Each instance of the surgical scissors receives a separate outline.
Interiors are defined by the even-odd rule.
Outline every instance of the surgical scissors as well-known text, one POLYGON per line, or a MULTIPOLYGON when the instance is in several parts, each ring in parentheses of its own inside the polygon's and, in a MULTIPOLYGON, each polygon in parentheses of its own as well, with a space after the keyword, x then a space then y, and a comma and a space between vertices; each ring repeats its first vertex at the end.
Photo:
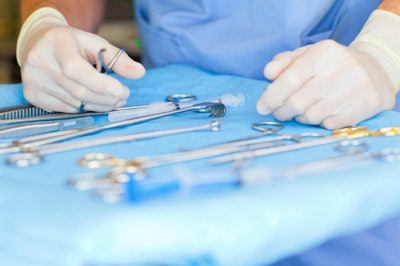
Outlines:
POLYGON ((349 127, 340 129, 333 131, 331 135, 307 141, 299 142, 293 144, 269 148, 264 148, 245 151, 222 156, 217 158, 212 159, 208 162, 212 165, 241 160, 246 159, 250 159, 256 157, 269 155, 309 148, 335 143, 339 142, 346 139, 351 139, 375 136, 395 136, 400 134, 400 127, 387 127, 376 130, 370 130, 365 126, 357 126, 353 127, 349 127))

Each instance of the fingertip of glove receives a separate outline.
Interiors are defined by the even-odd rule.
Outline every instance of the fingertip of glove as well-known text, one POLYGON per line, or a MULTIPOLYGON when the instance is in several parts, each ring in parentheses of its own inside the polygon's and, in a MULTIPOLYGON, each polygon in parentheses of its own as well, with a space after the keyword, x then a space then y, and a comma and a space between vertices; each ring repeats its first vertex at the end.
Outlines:
POLYGON ((143 77, 145 75, 146 71, 144 67, 141 63, 134 61, 133 61, 128 64, 127 63, 125 67, 122 71, 122 73, 117 73, 126 78, 135 79, 139 79, 143 77))
POLYGON ((263 72, 265 77, 270 80, 275 80, 285 69, 285 67, 281 66, 282 65, 278 62, 276 61, 272 61, 265 65, 264 70, 263 72))
POLYGON ((260 99, 257 103, 256 108, 257 112, 262 115, 266 115, 271 113, 271 110, 270 109, 263 99, 260 99))

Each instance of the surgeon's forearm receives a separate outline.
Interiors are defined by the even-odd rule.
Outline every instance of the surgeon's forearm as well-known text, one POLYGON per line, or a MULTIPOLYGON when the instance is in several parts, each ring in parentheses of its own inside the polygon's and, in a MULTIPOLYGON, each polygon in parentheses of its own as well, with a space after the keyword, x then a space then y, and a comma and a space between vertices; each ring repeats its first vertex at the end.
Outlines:
POLYGON ((96 32, 103 18, 104 14, 104 10, 105 0, 86 0, 82 1, 66 0, 59 1, 55 0, 51 1, 37 0, 22 0, 20 4, 21 21, 23 22, 29 15, 37 9, 43 7, 52 7, 60 11, 64 15, 67 20, 69 25, 88 31, 92 32, 96 32))
POLYGON ((398 15, 400 15, 400 0, 383 0, 381 4, 378 7, 378 9, 380 9, 392 12, 398 15))

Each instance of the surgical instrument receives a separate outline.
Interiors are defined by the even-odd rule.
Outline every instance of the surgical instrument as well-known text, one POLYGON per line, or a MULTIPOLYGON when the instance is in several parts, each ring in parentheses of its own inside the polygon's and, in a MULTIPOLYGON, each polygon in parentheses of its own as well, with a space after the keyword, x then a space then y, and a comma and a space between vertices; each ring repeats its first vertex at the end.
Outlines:
POLYGON ((182 151, 201 151, 205 152, 210 150, 221 149, 231 149, 232 152, 237 151, 243 151, 246 149, 240 149, 240 147, 246 146, 248 150, 264 148, 271 147, 288 144, 295 142, 299 142, 304 141, 311 138, 318 138, 325 137, 326 135, 314 132, 306 132, 294 135, 283 135, 278 132, 283 128, 283 124, 281 122, 271 121, 261 121, 259 122, 254 122, 251 127, 255 130, 260 132, 260 133, 237 139, 215 144, 192 149, 189 149, 180 147, 179 149, 182 151))
POLYGON ((53 113, 40 108, 39 108, 32 106, 34 105, 28 104, 22 104, 20 105, 13 106, 2 108, 0 110, 0 120, 3 124, 5 120, 6 121, 23 118, 26 117, 33 117, 47 115, 51 113, 53 113))
POLYGON ((375 136, 394 136, 400 134, 400 127, 388 127, 370 131, 367 127, 363 126, 359 126, 355 127, 349 127, 336 130, 329 136, 311 140, 309 141, 299 142, 289 145, 274 147, 269 149, 265 148, 250 150, 226 155, 216 158, 210 160, 209 163, 213 165, 223 163, 236 161, 246 159, 250 159, 256 157, 269 155, 309 148, 335 143, 339 142, 346 139, 351 139, 375 136))
POLYGON ((111 73, 113 71, 112 69, 115 64, 120 56, 125 52, 126 52, 126 49, 124 48, 119 49, 119 51, 117 52, 112 60, 108 66, 107 65, 104 60, 104 56, 103 55, 106 50, 107 49, 102 48, 98 53, 96 65, 96 68, 98 71, 99 72, 107 74, 111 73))
POLYGON ((226 110, 225 106, 221 103, 209 103, 211 104, 198 105, 188 108, 143 117, 135 118, 130 119, 111 123, 103 125, 97 125, 89 127, 82 129, 78 129, 69 131, 64 134, 57 134, 57 135, 50 133, 41 135, 35 138, 34 141, 26 141, 26 139, 15 141, 12 144, 0 146, 0 153, 7 153, 19 151, 29 151, 37 149, 39 146, 60 141, 67 140, 73 138, 87 135, 97 133, 104 130, 110 129, 137 124, 163 117, 189 111, 205 112, 209 112, 209 117, 221 117, 225 115, 226 110))
POLYGON ((221 120, 217 120, 203 125, 188 127, 146 132, 115 136, 111 136, 91 139, 72 141, 67 144, 63 143, 56 143, 39 146, 37 149, 22 153, 12 155, 6 160, 7 164, 22 167, 38 164, 43 161, 44 155, 49 154, 66 151, 102 145, 138 140, 183 133, 190 132, 207 130, 218 131, 221 129, 221 120))
POLYGON ((350 139, 342 141, 333 148, 341 154, 330 158, 321 159, 292 166, 280 169, 274 170, 267 167, 254 167, 254 170, 250 170, 246 167, 238 171, 241 177, 241 181, 245 184, 257 184, 269 182, 273 179, 282 178, 292 179, 301 176, 335 170, 342 170, 368 166, 378 161, 390 162, 400 161, 400 148, 384 148, 378 151, 370 152, 366 151, 368 147, 367 143, 359 140, 350 139))
MULTIPOLYGON (((241 141, 237 143, 233 142, 229 143, 196 149, 176 153, 164 154, 151 157, 140 157, 130 160, 126 160, 120 159, 108 154, 100 153, 94 153, 88 154, 79 159, 78 162, 82 166, 90 168, 96 168, 108 166, 136 166, 142 169, 146 169, 163 165, 189 161, 194 160, 201 159, 242 151, 251 150, 255 148, 270 148, 277 145, 276 137, 271 140, 271 141, 259 139, 252 140, 250 139, 241 141)), ((302 137, 300 134, 298 137, 290 136, 283 136, 277 137, 281 140, 291 140, 300 141, 302 137)), ((310 133, 306 133, 304 137, 308 137, 310 133)), ((271 130, 275 133, 275 128, 271 130)))
MULTIPOLYGON (((112 72, 113 65, 117 62, 118 58, 127 50, 123 49, 123 48, 118 51, 112 60, 109 67, 107 65, 104 60, 104 55, 103 55, 106 50, 107 49, 103 48, 98 52, 96 63, 96 69, 97 69, 99 73, 103 73, 107 74, 112 72)), ((81 113, 85 112, 85 107, 87 103, 87 101, 85 100, 83 100, 79 108, 79 113, 81 113)))
POLYGON ((51 112, 29 104, 23 104, 4 108, 0 109, 0 124, 17 124, 33 122, 42 121, 50 121, 58 119, 67 119, 80 117, 85 116, 102 116, 107 115, 111 112, 118 111, 124 111, 132 109, 138 109, 145 108, 149 105, 138 105, 121 107, 117 108, 112 111, 108 112, 96 112, 88 111, 77 113, 69 113, 51 112))
MULTIPOLYGON (((139 174, 139 176, 135 176, 133 169, 128 169, 127 173, 122 173, 113 178, 112 175, 118 174, 118 172, 110 173, 109 178, 113 179, 118 182, 123 182, 122 186, 128 201, 137 202, 145 200, 154 197, 163 197, 171 195, 185 195, 202 191, 218 190, 243 186, 266 184, 270 182, 274 179, 289 178, 293 178, 302 175, 325 171, 335 169, 340 169, 351 168, 369 165, 373 163, 377 160, 394 161, 393 157, 400 161, 400 149, 385 149, 378 152, 368 153, 364 150, 368 147, 365 143, 354 140, 341 143, 335 148, 346 155, 291 167, 272 172, 262 167, 239 169, 239 171, 225 168, 200 172, 194 172, 187 169, 182 169, 176 170, 170 175, 151 178, 145 178, 139 174), (122 179, 123 174, 125 174, 125 179, 122 179)), ((105 190, 104 189, 97 192, 98 194, 105 190)))
MULTIPOLYGON (((117 61, 118 59, 125 51, 123 48, 118 51, 112 60, 109 67, 107 65, 104 60, 104 55, 103 55, 106 50, 107 49, 103 48, 98 52, 98 54, 96 62, 96 69, 97 69, 99 73, 103 73, 107 74, 112 72, 112 69, 114 65, 117 61)), ((79 108, 79 113, 84 113, 85 111, 85 107, 87 103, 87 101, 85 100, 83 100, 79 108)))
POLYGON ((179 171, 171 173, 173 174, 155 178, 147 178, 143 171, 136 166, 120 166, 112 168, 105 176, 98 177, 95 173, 86 173, 76 174, 67 180, 67 184, 78 190, 92 191, 105 202, 112 203, 123 201, 137 202, 157 196, 165 196, 178 193, 182 195, 190 193, 194 190, 208 189, 237 187, 240 183, 235 172, 230 169, 226 169, 217 171, 206 171, 194 172, 182 170, 182 166, 179 171))
POLYGON ((293 166, 273 171, 269 168, 264 166, 258 166, 250 168, 243 168, 238 171, 231 168, 219 168, 210 170, 194 171, 185 167, 173 168, 171 173, 167 175, 154 177, 148 177, 144 170, 135 166, 117 167, 113 168, 105 177, 98 178, 92 174, 77 175, 68 180, 68 184, 80 190, 92 190, 105 201, 110 202, 115 202, 123 200, 134 202, 139 202, 150 198, 174 195, 180 196, 189 194, 193 192, 225 189, 264 184, 269 184, 274 180, 282 180, 330 170, 339 170, 364 166, 380 161, 389 162, 400 161, 400 148, 385 148, 375 152, 366 152, 368 145, 364 142, 357 140, 346 140, 339 143, 334 149, 338 151, 344 155, 293 166))
POLYGON ((46 133, 54 131, 61 131, 70 129, 83 128, 90 126, 94 124, 94 119, 90 115, 85 117, 80 117, 73 119, 60 120, 56 121, 37 122, 26 124, 18 124, 14 125, 0 126, 0 138, 16 138, 29 136, 46 133))
POLYGON ((111 111, 108 116, 109 121, 115 122, 127 119, 132 118, 150 115, 169 111, 179 109, 179 103, 187 101, 193 101, 197 100, 196 95, 188 93, 178 93, 176 94, 172 94, 166 97, 164 102, 160 101, 156 101, 149 104, 141 105, 140 104, 139 108, 131 109, 125 108, 127 109, 117 110, 111 111))
MULTIPOLYGON (((304 135, 301 134, 297 135, 280 136, 272 138, 271 141, 266 140, 248 139, 244 139, 237 142, 229 142, 218 145, 185 151, 177 153, 164 154, 151 157, 140 157, 130 160, 123 160, 108 154, 100 153, 88 154, 79 159, 78 163, 83 166, 90 168, 97 168, 107 166, 136 166, 142 169, 146 169, 163 165, 177 163, 229 154, 237 154, 237 152, 244 152, 248 151, 278 148, 281 146, 276 147, 276 140, 294 140, 297 145, 297 143, 308 143, 311 141, 301 141, 302 138, 315 137, 320 138, 322 135, 325 140, 325 135, 309 133, 303 133, 304 135)), ((259 131, 262 127, 264 132, 269 132, 269 134, 276 134, 276 131, 284 126, 279 122, 259 122, 254 124, 259 131), (262 126, 268 126, 267 128, 263 128, 262 126)), ((282 147, 289 147, 296 144, 290 144, 282 147)))
POLYGON ((196 100, 195 96, 191 94, 179 94, 168 96, 165 101, 157 101, 153 102, 148 105, 141 108, 122 110, 111 111, 108 115, 108 119, 113 122, 131 118, 155 114, 158 113, 171 111, 177 109, 182 109, 190 107, 197 104, 202 104, 206 102, 211 103, 216 103, 220 102, 229 107, 237 107, 243 105, 245 100, 244 95, 239 93, 237 96, 230 94, 223 94, 222 96, 215 98, 203 100, 196 100))
MULTIPOLYGON (((241 151, 251 149, 251 145, 250 148, 244 144, 243 146, 231 147, 218 149, 202 150, 199 151, 197 150, 174 153, 158 155, 151 157, 138 157, 131 160, 126 160, 115 157, 109 154, 101 153, 93 153, 87 154, 78 160, 78 163, 82 166, 90 168, 97 168, 111 166, 134 166, 138 167, 142 169, 146 169, 156 167, 163 165, 178 163, 207 158, 230 153, 237 151, 241 151)), ((267 143, 262 147, 270 147, 271 143, 267 143)))
MULTIPOLYGON (((69 113, 51 112, 29 104, 23 104, 14 106, 2 108, 0 110, 0 124, 15 124, 28 123, 42 121, 50 121, 58 119, 67 119, 80 117, 85 116, 101 116, 108 115, 113 112, 125 111, 129 110, 140 109, 148 109, 150 104, 135 105, 131 106, 120 107, 113 110, 109 112, 96 112, 88 111, 76 113, 69 113)), ((192 101, 196 100, 196 96, 192 94, 173 94, 166 97, 167 101, 173 102, 192 101)))
MULTIPOLYGON (((334 149, 340 153, 340 155, 325 159, 320 159, 279 170, 275 175, 278 176, 287 178, 296 177, 301 175, 310 174, 323 171, 353 168, 361 166, 366 166, 372 163, 376 159, 389 159, 387 152, 382 151, 378 153, 367 152, 368 145, 366 142, 355 139, 350 139, 339 142, 334 149)), ((396 155, 396 152, 390 152, 390 154, 396 155)), ((399 158, 400 160, 400 153, 398 153, 399 158)))
MULTIPOLYGON (((36 122, 45 121, 50 121, 64 119, 69 119, 81 117, 86 116, 97 116, 108 115, 109 112, 93 112, 89 111, 81 113, 69 113, 49 112, 37 107, 30 105, 16 105, 18 106, 13 106, 11 111, 3 112, 0 116, 0 124, 16 124, 36 122)), ((138 108, 135 105, 129 108, 138 108)), ((117 108, 122 110, 124 108, 128 108, 130 107, 125 107, 121 108, 117 108)))

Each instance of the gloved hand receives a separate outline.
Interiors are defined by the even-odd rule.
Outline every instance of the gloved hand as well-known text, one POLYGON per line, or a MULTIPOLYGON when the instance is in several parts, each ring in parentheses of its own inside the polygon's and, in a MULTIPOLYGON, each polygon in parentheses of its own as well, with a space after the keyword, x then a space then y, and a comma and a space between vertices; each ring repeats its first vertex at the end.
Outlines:
MULTIPOLYGON (((62 14, 53 8, 43 8, 34 12, 23 25, 19 37, 17 47, 17 59, 21 68, 21 76, 25 98, 34 105, 48 110, 64 112, 78 112, 82 102, 86 100, 85 111, 108 111, 124 105, 130 93, 129 89, 115 78, 98 72, 93 66, 96 62, 98 53, 102 48, 106 49, 104 56, 105 63, 109 64, 119 49, 97 35, 68 26, 66 21, 62 14)), ((139 63, 132 60, 127 54, 123 53, 113 67, 113 71, 123 77, 134 79, 142 77, 145 72, 144 67, 139 63)))
POLYGON ((303 47, 291 52, 285 52, 277 55, 264 69, 264 73, 267 79, 274 80, 260 98, 257 104, 257 111, 261 114, 268 114, 272 112, 277 119, 284 121, 294 119, 302 124, 319 125, 328 129, 333 129, 354 125, 377 114, 382 111, 393 108, 400 83, 400 35, 395 34, 400 26, 400 17, 387 11, 375 10, 361 32, 349 47, 341 45, 331 40, 327 40, 303 47))

